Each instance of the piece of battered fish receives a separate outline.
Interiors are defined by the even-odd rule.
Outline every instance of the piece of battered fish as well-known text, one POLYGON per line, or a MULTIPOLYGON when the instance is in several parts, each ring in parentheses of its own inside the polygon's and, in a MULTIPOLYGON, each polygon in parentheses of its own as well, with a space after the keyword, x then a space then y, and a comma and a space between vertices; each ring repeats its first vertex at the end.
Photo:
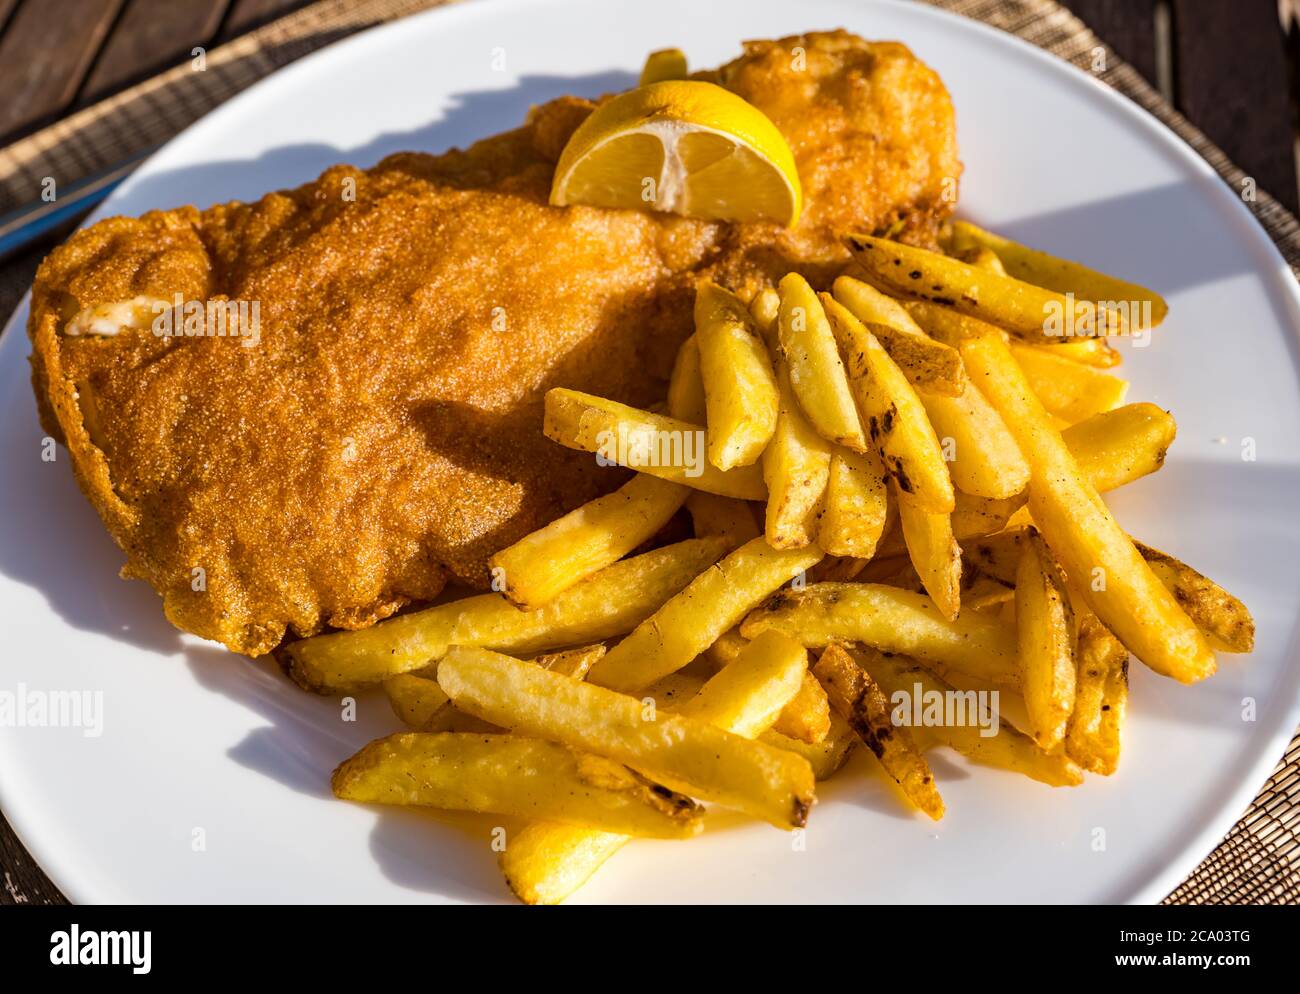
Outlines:
POLYGON ((691 330, 694 285, 707 276, 747 292, 796 268, 820 284, 848 264, 843 232, 891 230, 927 243, 954 205, 958 163, 951 102, 939 78, 902 46, 831 32, 746 44, 744 56, 704 77, 732 89, 770 115, 794 150, 805 193, 805 212, 797 227, 735 226, 647 213, 547 205, 554 161, 593 103, 570 97, 536 108, 522 128, 443 155, 398 153, 367 171, 335 166, 313 183, 257 201, 109 219, 77 233, 45 260, 34 283, 30 324, 34 386, 44 427, 68 447, 77 481, 128 558, 122 574, 150 582, 175 625, 249 655, 266 653, 289 635, 369 625, 409 602, 433 599, 450 578, 483 588, 489 554, 622 481, 622 474, 543 439, 542 399, 548 387, 568 386, 645 406, 659 401, 676 349, 691 330), (172 336, 154 333, 154 301, 177 302, 172 336), (210 303, 223 301, 245 320, 216 336, 210 303))

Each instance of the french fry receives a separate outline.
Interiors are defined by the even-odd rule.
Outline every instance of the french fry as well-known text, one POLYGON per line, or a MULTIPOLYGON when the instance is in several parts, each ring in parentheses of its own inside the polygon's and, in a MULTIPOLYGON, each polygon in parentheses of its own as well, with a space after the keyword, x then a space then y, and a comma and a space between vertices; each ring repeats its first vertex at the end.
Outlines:
POLYGON ((711 464, 723 471, 755 463, 775 431, 779 404, 777 386, 767 349, 749 311, 739 297, 708 281, 697 289, 695 303, 696 340, 706 400, 708 453, 711 464))
POLYGON ((704 683, 703 679, 695 675, 678 671, 665 675, 646 688, 638 692, 639 699, 645 704, 667 711, 673 711, 692 698, 699 692, 704 683))
POLYGON ((769 352, 774 358, 779 349, 779 344, 776 339, 780 305, 780 295, 774 288, 766 287, 756 293, 750 304, 750 312, 769 345, 769 352))
MULTIPOLYGON (((816 681, 809 676, 804 679, 799 693, 783 710, 772 729, 784 739, 795 739, 808 744, 821 743, 830 731, 832 718, 825 695, 816 681)), ((733 661, 749 643, 735 627, 720 636, 702 655, 717 670, 733 661)))
MULTIPOLYGON (((1108 368, 1121 363, 1120 353, 1103 336, 1060 341, 1048 346, 1035 345, 1030 347, 1054 350, 1058 356, 1093 366, 1108 368)), ((950 253, 973 265, 1004 275, 1009 275, 1001 259, 992 249, 971 243, 965 250, 950 253)), ((1039 281, 1017 274, 1011 274, 1036 285, 1046 286, 1039 281)), ((959 243, 964 241, 958 234, 952 241, 959 243)))
POLYGON ((923 594, 923 586, 904 548, 888 556, 878 555, 866 563, 854 579, 866 583, 875 583, 901 587, 923 594))
MULTIPOLYGON (((981 609, 1001 604, 1014 597, 1014 585, 984 573, 974 567, 963 557, 960 601, 962 609, 981 609)), ((858 578, 863 582, 875 582, 898 587, 918 593, 925 593, 925 587, 915 567, 908 557, 894 557, 886 560, 873 560, 865 566, 858 578)))
POLYGON ((1126 717, 1129 685, 1128 674, 1128 660, 1126 655, 1121 664, 1112 668, 1107 679, 1096 751, 1096 771, 1104 775, 1113 774, 1118 767, 1120 757, 1122 729, 1126 717))
POLYGON ((772 592, 816 563, 823 555, 818 546, 791 550, 773 550, 762 537, 750 541, 704 572, 637 627, 594 666, 588 676, 589 682, 616 690, 634 692, 691 662, 772 592))
POLYGON ((781 279, 778 327, 780 347, 787 364, 792 390, 809 422, 825 439, 858 451, 865 451, 867 443, 834 335, 818 297, 802 276, 792 273, 781 279))
MULTIPOLYGON (((939 662, 907 657, 908 662, 922 667, 945 685, 963 693, 964 707, 989 707, 980 701, 978 695, 985 694, 1002 722, 1008 722, 1020 731, 1026 732, 1030 727, 1022 693, 1017 688, 999 684, 939 662)), ((1006 599, 998 608, 980 613, 999 620, 1010 628, 1015 628, 1014 602, 1006 599)), ((924 748, 927 740, 923 729, 913 732, 924 748)))
POLYGON ((569 448, 596 453, 599 460, 608 465, 622 465, 665 480, 719 495, 749 500, 764 500, 766 492, 758 466, 742 466, 723 472, 705 458, 705 429, 701 426, 624 405, 611 400, 562 388, 553 388, 546 393, 543 430, 547 437, 569 448))
POLYGON ((988 322, 939 304, 920 300, 909 300, 902 303, 907 312, 924 332, 937 340, 958 350, 963 339, 997 328, 988 322))
POLYGON ((1105 338, 1077 338, 1052 345, 1025 345, 1025 347, 1047 351, 1058 357, 1099 369, 1109 369, 1122 364, 1122 354, 1105 338))
MULTIPOLYGON (((1012 339, 1011 345, 1017 356, 1023 356, 1032 387, 1052 413, 1068 423, 1080 420, 1102 410, 1108 410, 1123 402, 1128 382, 1100 371, 1101 362, 1085 364, 1077 361, 1077 349, 1081 346, 1109 348, 1104 338, 1075 338, 1064 344, 1045 345, 1012 339)), ((908 311, 929 334, 957 349, 964 339, 995 333, 1005 338, 1006 332, 995 325, 949 308, 922 301, 906 303, 908 311)))
POLYGON ((323 693, 350 691, 373 685, 397 674, 426 667, 440 659, 451 645, 473 645, 526 654, 611 638, 632 630, 725 552, 725 540, 715 537, 685 541, 615 563, 564 592, 537 611, 522 612, 499 594, 482 594, 394 617, 366 629, 325 634, 289 644, 278 658, 301 687, 323 693))
POLYGON ((591 645, 563 650, 538 656, 533 662, 547 670, 580 680, 584 679, 594 663, 604 656, 607 647, 602 643, 596 643, 591 645))
POLYGON ((691 516, 696 537, 718 535, 726 539, 729 549, 734 549, 758 536, 760 532, 752 507, 748 502, 694 490, 686 502, 686 507, 691 516))
MULTIPOLYGON (((953 534, 960 545, 971 539, 996 533, 1006 528, 1013 515, 1023 508, 1027 497, 1022 494, 1015 497, 998 500, 973 496, 960 491, 955 491, 955 507, 950 516, 950 523, 953 534)), ((909 553, 900 527, 887 528, 876 549, 876 558, 889 558, 909 553)), ((896 500, 890 506, 897 506, 896 500)))
POLYGON ((866 423, 872 443, 884 466, 901 491, 912 496, 918 506, 933 513, 951 513, 954 505, 953 487, 938 439, 918 396, 897 365, 871 333, 842 305, 828 295, 822 293, 821 300, 836 340, 847 361, 849 382, 866 423))
POLYGON ((1151 403, 1133 403, 1094 415, 1065 429, 1062 437, 1079 467, 1099 492, 1111 491, 1160 469, 1176 434, 1176 423, 1171 415, 1151 403))
POLYGON ((908 334, 885 324, 863 321, 864 325, 876 338, 907 379, 918 392, 939 396, 958 397, 964 392, 967 382, 964 369, 955 350, 923 334, 908 334))
POLYGON ((1006 270, 997 254, 990 249, 979 246, 973 246, 959 250, 950 245, 946 253, 968 264, 1002 275, 1007 275, 1006 270))
POLYGON ((803 590, 782 590, 749 615, 741 625, 741 634, 750 639, 771 628, 780 631, 812 648, 824 647, 832 642, 861 642, 886 652, 901 653, 944 664, 997 685, 1015 688, 1019 686, 1015 628, 995 617, 976 612, 964 612, 952 621, 945 619, 929 597, 876 583, 824 583, 807 585, 803 590))
POLYGON ((967 381, 960 396, 952 397, 919 391, 919 396, 948 460, 948 470, 954 487, 971 495, 993 499, 1006 499, 1021 493, 1027 484, 1029 473, 1028 466, 1001 418, 975 386, 967 381))
POLYGON ((799 691, 784 707, 771 727, 774 731, 787 737, 810 743, 821 742, 830 731, 830 706, 825 690, 810 672, 805 672, 799 691))
POLYGON ((914 805, 935 821, 943 818, 944 806, 928 764, 905 726, 895 725, 891 719, 891 706, 880 688, 867 672, 859 666, 842 645, 832 644, 823 651, 812 671, 825 690, 833 707, 850 725, 858 737, 876 757, 914 805))
POLYGON ((1004 499, 994 499, 978 497, 957 491, 955 505, 951 516, 953 532, 959 542, 971 536, 991 534, 1006 527, 1014 514, 1025 505, 1026 498, 1024 494, 1004 499))
POLYGON ((457 710, 453 707, 445 731, 455 733, 482 735, 501 735, 508 734, 506 730, 494 724, 457 710))
POLYGON ((1057 355, 1052 348, 1032 348, 1014 343, 1010 345, 1012 353, 1021 367, 1034 393, 1049 412, 1072 425, 1097 414, 1115 409, 1123 403, 1129 382, 1097 369, 1057 355))
MULTIPOLYGON (((1096 415, 1064 430, 1061 435, 1080 468, 1100 493, 1115 489, 1160 469, 1177 430, 1173 418, 1154 405, 1139 402, 1096 415)), ((956 506, 952 516, 954 534, 960 542, 995 533, 1006 527, 1014 514, 1025 505, 1027 493, 1001 500, 976 497, 959 490, 955 494, 956 506)), ((887 535, 877 552, 877 556, 892 556, 902 551, 900 535, 887 535)))
POLYGON ((772 729, 759 736, 759 741, 796 754, 808 761, 818 782, 828 779, 841 769, 851 754, 858 740, 845 720, 832 710, 830 714, 830 728, 827 734, 820 742, 810 743, 783 735, 772 729))
POLYGON ((1037 527, 1098 618, 1145 664, 1165 675, 1190 684, 1215 672, 1214 651, 1169 591, 1164 587, 1117 523, 1075 461, 1006 344, 996 335, 986 334, 962 343, 961 351, 968 370, 1009 427, 1030 464, 1029 507, 1037 527))
POLYGON ((336 797, 360 802, 432 807, 528 817, 544 817, 577 826, 655 838, 678 839, 696 836, 703 826, 702 809, 687 796, 671 792, 616 762, 576 751, 566 745, 510 735, 402 732, 372 742, 337 768, 331 780, 336 797))
POLYGON ((847 242, 867 281, 886 293, 897 297, 940 304, 996 325, 1032 342, 1044 344, 1068 340, 1065 336, 1122 335, 1130 333, 1123 302, 1104 302, 1076 299, 924 249, 866 235, 850 235, 847 242))
MULTIPOLYGON (((861 559, 850 557, 828 557, 808 571, 807 579, 811 582, 834 581, 845 581, 855 579, 871 560, 861 559)), ((890 527, 891 520, 889 511, 887 511, 886 530, 890 527)))
POLYGON ((688 498, 691 489, 639 472, 620 489, 583 505, 492 556, 488 562, 495 580, 509 601, 526 610, 536 609, 587 577, 618 560, 656 534, 688 498))
POLYGON ((670 377, 667 393, 667 413, 673 418, 696 425, 705 425, 707 420, 706 397, 703 384, 697 338, 692 334, 679 348, 670 377))
MULTIPOLYGON (((457 714, 449 698, 441 689, 433 677, 416 673, 403 673, 385 680, 383 686, 397 717, 413 730, 429 732, 455 730, 457 714)), ((592 645, 541 655, 532 661, 543 668, 580 680, 584 678, 591 665, 605 653, 605 647, 601 642, 592 645)))
POLYGON ((954 221, 951 241, 956 248, 972 245, 987 248, 996 254, 1007 274, 1017 279, 1063 294, 1073 294, 1075 298, 1098 302, 1103 301, 1126 302, 1131 306, 1139 303, 1144 310, 1143 327, 1154 328, 1163 321, 1167 313, 1167 304, 1160 295, 1142 286, 1110 276, 1087 267, 1025 246, 964 221, 954 221))
POLYGON ((925 332, 911 316, 905 303, 880 291, 870 284, 850 276, 841 275, 832 283, 832 296, 864 324, 881 324, 886 325, 901 333, 925 336, 925 332))
MULTIPOLYGON (((988 735, 978 725, 970 723, 930 725, 921 730, 926 743, 943 745, 965 756, 973 762, 1016 772, 1051 786, 1075 786, 1083 782, 1083 770, 1061 750, 1047 752, 1039 748, 1031 738, 1004 722, 999 722, 996 734, 988 735)), ((847 649, 860 666, 872 676, 892 701, 898 693, 911 700, 918 694, 945 694, 955 688, 905 656, 889 655, 864 646, 850 645, 847 649)))
POLYGON ((957 397, 964 392, 967 382, 960 357, 956 350, 929 337, 915 323, 902 304, 884 295, 870 285, 846 276, 840 276, 833 285, 833 297, 862 323, 874 335, 918 392, 957 397))
POLYGON ((524 662, 486 650, 455 647, 439 665, 439 682, 459 709, 522 734, 546 738, 629 765, 673 790, 682 789, 701 799, 739 809, 787 830, 804 825, 813 799, 813 773, 805 760, 727 732, 696 718, 655 710, 648 713, 640 700, 594 685, 555 675, 524 662))
POLYGON ((1015 603, 1023 694, 1033 737, 1042 749, 1051 750, 1062 742, 1074 705, 1076 681, 1076 630, 1063 573, 1035 530, 1029 529, 1026 534, 1016 575, 1015 603))
POLYGON ((530 905, 554 905, 560 903, 586 883, 597 870, 629 841, 629 836, 619 833, 577 829, 572 826, 554 822, 533 822, 509 839, 499 858, 499 866, 510 890, 523 902, 530 905))
POLYGON ((1118 729, 1122 722, 1127 693, 1128 650, 1087 610, 1080 616, 1077 659, 1076 696, 1065 739, 1065 748, 1068 755, 1086 770, 1104 775, 1113 774, 1117 768, 1119 755, 1118 729), (1117 701, 1119 706, 1117 714, 1110 714, 1117 701), (1108 689, 1111 694, 1111 705, 1107 703, 1108 689))
MULTIPOLYGON (((750 739, 765 729, 794 694, 806 669, 806 651, 796 643, 776 635, 751 644, 704 686, 694 698, 683 705, 683 714, 750 739)), ((557 904, 588 880, 594 872, 628 840, 629 836, 584 830, 551 822, 534 822, 508 842, 499 862, 511 890, 528 904, 557 904)))
POLYGON ((944 617, 951 621, 959 614, 961 606, 961 587, 962 565, 961 550, 954 536, 951 515, 930 513, 917 507, 908 493, 896 492, 901 529, 910 559, 925 590, 944 617))
MULTIPOLYGON (((985 677, 977 676, 943 663, 906 656, 908 662, 922 667, 943 684, 963 693, 967 708, 986 706, 979 701, 978 694, 986 694, 1000 720, 1027 734, 1031 728, 1023 695, 1019 688, 993 682, 985 677), (973 697, 966 692, 975 692, 973 697)), ((978 612, 995 619, 1015 630, 1014 600, 1007 600, 999 607, 1009 609, 978 612)), ((915 734, 925 748, 925 732, 916 730, 915 734)))
POLYGON ((974 610, 994 609, 1014 600, 1014 587, 976 570, 963 572, 963 582, 962 607, 974 610))
MULTIPOLYGON (((922 664, 940 680, 963 693, 974 691, 978 702, 978 693, 997 694, 985 699, 992 703, 992 710, 997 711, 999 723, 1008 725, 1027 736, 1033 743, 1032 728, 1023 694, 1015 690, 995 686, 955 670, 933 664, 922 664)), ((1014 610, 1014 602, 1007 602, 1005 607, 1014 610)), ((1014 624, 1014 616, 1007 620, 1014 624)))
POLYGON ((396 716, 408 727, 416 731, 433 732, 446 730, 454 711, 450 699, 441 689, 434 678, 408 673, 402 673, 384 680, 383 686, 396 716))
POLYGON ((821 513, 817 528, 817 543, 830 555, 870 559, 883 533, 888 515, 887 485, 884 471, 873 453, 859 454, 840 447, 832 455, 821 513))
POLYGON ((789 371, 785 358, 777 357, 776 370, 780 400, 777 428, 762 456, 762 471, 768 494, 765 516, 765 532, 768 542, 773 548, 782 549, 805 547, 815 541, 818 518, 827 486, 832 458, 832 446, 808 422, 799 406, 789 381, 789 371))
POLYGON ((962 544, 964 559, 969 566, 1006 583, 1015 585, 1018 568, 1027 538, 1028 526, 1008 529, 996 534, 971 539, 962 544))
POLYGON ((1236 653, 1249 653, 1254 649, 1255 624, 1249 611, 1239 599, 1191 567, 1170 555, 1136 541, 1135 546, 1155 574, 1201 631, 1221 650, 1236 653))
POLYGON ((643 86, 660 81, 686 79, 688 73, 688 65, 686 55, 678 48, 668 48, 651 52, 644 62, 638 85, 643 86))
POLYGON ((740 634, 738 625, 721 634, 703 654, 705 659, 713 668, 715 672, 732 662, 749 641, 740 634))
MULTIPOLYGON (((1211 644, 1222 651, 1243 653, 1253 651, 1255 622, 1242 602, 1211 580, 1170 555, 1134 540, 1134 544, 1157 578, 1171 593, 1211 644)), ((1027 530, 1020 528, 974 540, 966 546, 966 560, 991 576, 1002 579, 1012 579, 1027 530)))
POLYGON ((800 643, 776 632, 770 632, 747 643, 734 660, 704 684, 699 693, 683 704, 678 713, 710 724, 745 738, 753 739, 779 722, 781 717, 804 696, 808 675, 807 651, 800 643))

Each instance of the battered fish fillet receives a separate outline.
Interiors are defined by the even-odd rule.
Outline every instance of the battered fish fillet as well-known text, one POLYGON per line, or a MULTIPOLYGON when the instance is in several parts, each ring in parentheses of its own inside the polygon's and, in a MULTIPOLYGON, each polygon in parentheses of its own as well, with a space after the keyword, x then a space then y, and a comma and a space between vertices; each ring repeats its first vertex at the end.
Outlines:
POLYGON ((766 112, 785 134, 796 156, 807 206, 798 227, 734 226, 638 212, 547 205, 554 161, 593 103, 568 97, 534 109, 523 128, 441 155, 398 153, 366 171, 339 165, 304 187, 244 202, 108 219, 78 233, 45 260, 34 283, 30 324, 34 386, 45 430, 67 446, 78 482, 128 559, 122 575, 150 582, 174 625, 249 655, 265 654, 287 636, 370 625, 409 602, 433 599, 450 579, 484 588, 489 554, 622 481, 622 475, 542 438, 542 395, 553 386, 573 387, 647 407, 659 400, 676 348, 691 331, 693 287, 706 276, 747 292, 795 268, 821 285, 849 262, 838 237, 847 230, 892 231, 925 244, 952 209, 958 173, 952 105, 940 79, 903 46, 832 32, 746 44, 743 57, 703 77, 727 86, 766 112), (250 321, 227 337, 160 337, 150 329, 152 301, 241 301, 259 308, 256 345, 250 321))

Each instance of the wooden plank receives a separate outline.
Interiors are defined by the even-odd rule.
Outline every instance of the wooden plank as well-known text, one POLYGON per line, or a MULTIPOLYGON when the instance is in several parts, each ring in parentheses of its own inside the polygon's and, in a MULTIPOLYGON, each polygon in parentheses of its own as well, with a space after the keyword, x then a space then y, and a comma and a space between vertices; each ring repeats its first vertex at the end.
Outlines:
POLYGON ((3 30, 9 16, 13 11, 17 4, 17 0, 0 0, 0 30, 3 30))
POLYGON ((189 59, 193 48, 207 43, 219 29, 229 0, 129 0, 127 5, 105 45, 80 94, 80 102, 89 103, 167 68, 189 59))
POLYGON ((234 0, 221 32, 222 39, 228 39, 247 32, 294 10, 307 5, 312 0, 234 0))
POLYGON ((122 0, 25 0, 12 17, 0 43, 0 141, 54 117, 72 102, 121 6, 122 0))
POLYGON ((1297 185, 1285 42, 1279 18, 1277 0, 1236 0, 1232 4, 1214 0, 1174 0, 1173 15, 1176 90, 1179 109, 1259 185, 1295 213, 1300 207, 1297 185))
MULTIPOLYGON (((1291 136, 1294 156, 1300 160, 1300 0, 1288 0, 1280 9, 1284 11, 1283 28, 1285 39, 1286 60, 1290 71, 1290 80, 1291 84, 1289 94, 1293 117, 1293 130, 1291 136)), ((1300 187, 1300 175, 1297 175, 1297 186, 1300 187)))
POLYGON ((1131 65, 1153 86, 1157 86, 1157 45, 1155 24, 1157 0, 1062 0, 1063 4, 1088 25, 1098 37, 1112 48, 1123 59, 1131 65))

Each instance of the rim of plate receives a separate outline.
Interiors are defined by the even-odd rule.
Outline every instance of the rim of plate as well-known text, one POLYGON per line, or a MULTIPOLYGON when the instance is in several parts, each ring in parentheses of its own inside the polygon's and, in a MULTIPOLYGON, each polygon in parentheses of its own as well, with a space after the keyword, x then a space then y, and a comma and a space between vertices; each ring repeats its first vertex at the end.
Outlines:
MULTIPOLYGON (((1024 56, 1060 81, 1102 103, 1201 176, 1214 182, 1206 185, 1207 195, 1230 207, 1238 217, 1243 240, 1250 240, 1277 264, 1273 277, 1290 301, 1292 362, 1300 376, 1295 347, 1300 347, 1300 286, 1268 233, 1204 158, 1154 115, 1092 76, 1021 38, 965 16, 913 0, 869 0, 853 13, 859 13, 871 5, 890 8, 906 17, 933 20, 1024 56)), ((170 154, 195 131, 218 124, 273 89, 343 55, 362 58, 368 49, 383 48, 391 38, 416 26, 422 31, 510 8, 583 4, 586 0, 464 0, 375 26, 329 44, 277 70, 222 103, 168 140, 78 226, 83 228, 111 214, 116 203, 146 174, 166 162, 170 154)), ((1291 666, 1281 683, 1291 700, 1265 735, 1266 741, 1229 794, 1181 846, 1122 898, 1126 904, 1155 904, 1168 894, 1211 852, 1256 796, 1300 724, 1300 667, 1291 666)), ((0 761, 0 809, 20 842, 45 874, 73 904, 113 903, 112 896, 90 894, 63 869, 61 857, 45 845, 21 806, 13 806, 0 761)), ((1282 659, 1294 662, 1300 655, 1300 612, 1296 615, 1282 659)), ((10 336, 29 306, 30 290, 22 298, 0 334, 0 341, 10 336)))

